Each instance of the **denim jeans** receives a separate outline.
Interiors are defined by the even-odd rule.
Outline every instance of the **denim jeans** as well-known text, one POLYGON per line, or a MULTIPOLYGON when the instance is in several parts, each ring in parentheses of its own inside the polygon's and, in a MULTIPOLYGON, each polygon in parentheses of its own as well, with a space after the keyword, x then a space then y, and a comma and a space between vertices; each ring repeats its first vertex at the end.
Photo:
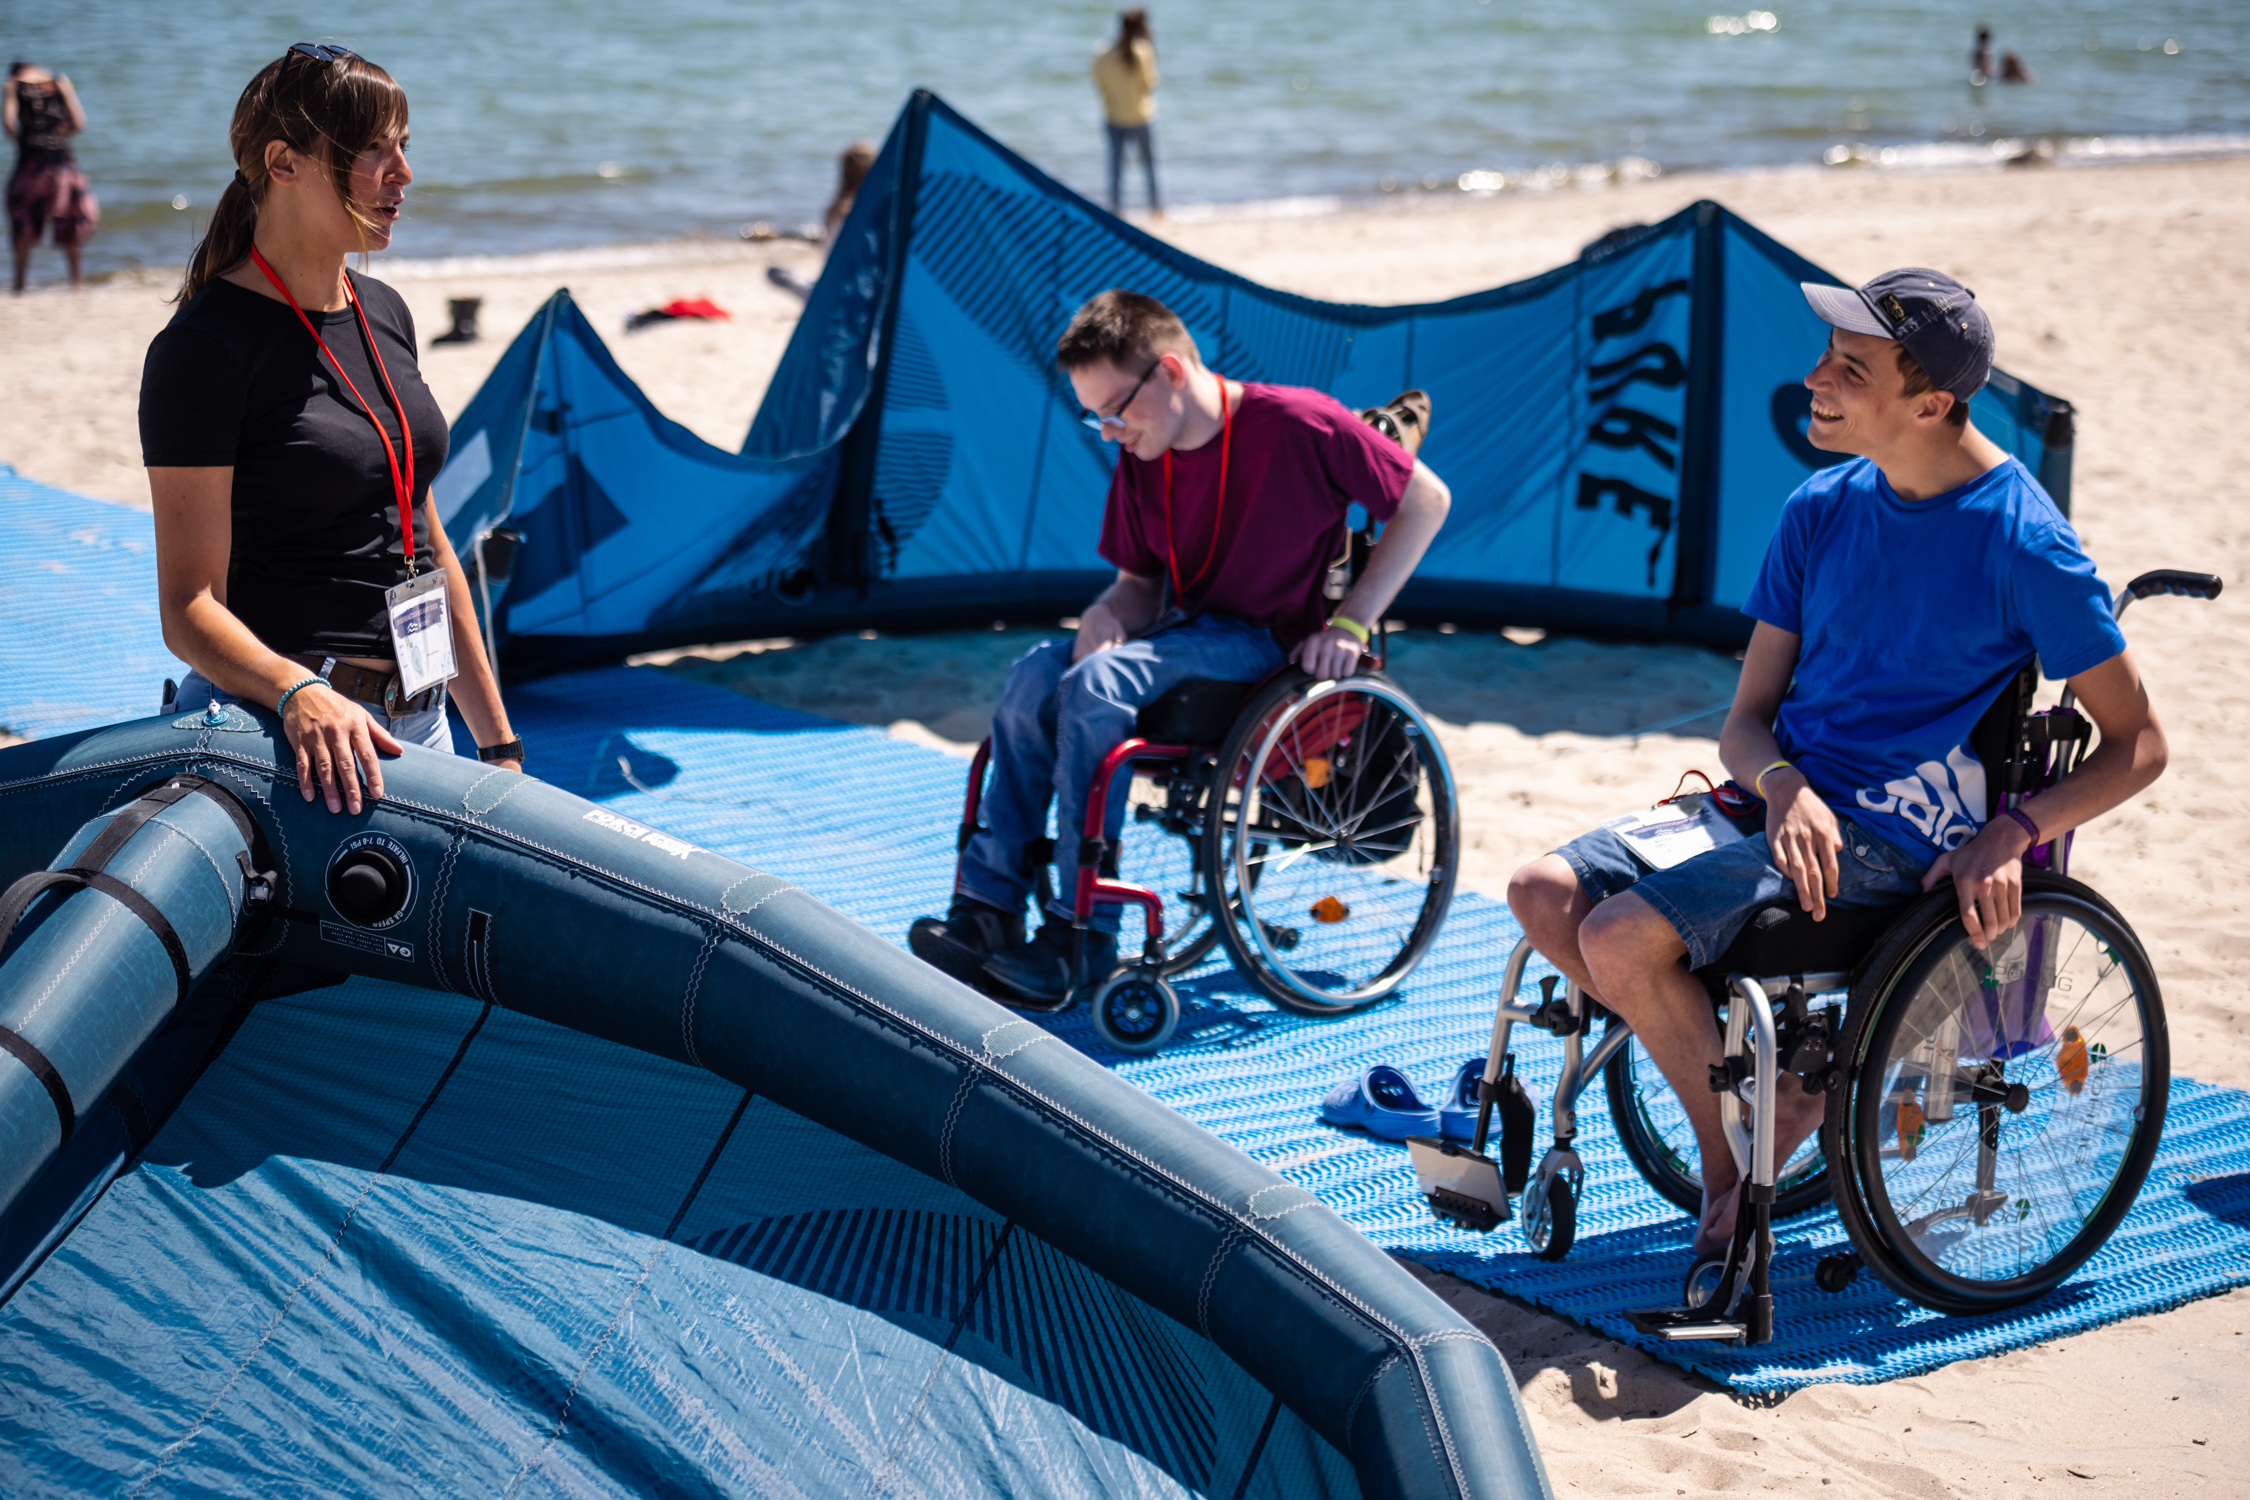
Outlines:
POLYGON ((1109 186, 1109 205, 1113 213, 1123 214, 1122 181, 1127 145, 1137 145, 1145 171, 1149 207, 1152 212, 1160 208, 1153 154, 1152 131, 1149 125, 1123 126, 1105 122, 1108 142, 1109 186))
MULTIPOLYGON (((374 705, 358 703, 374 723, 384 728, 399 741, 453 754, 451 727, 445 709, 446 700, 442 697, 437 705, 423 712, 392 717, 374 705)), ((215 699, 223 704, 234 700, 233 696, 220 691, 198 672, 191 669, 179 684, 176 697, 161 710, 167 713, 196 711, 205 708, 215 699)))
MULTIPOLYGON (((1269 630, 1227 618, 1204 615, 1073 663, 1069 639, 1038 644, 1014 665, 993 723, 990 783, 980 807, 985 828, 968 845, 959 864, 957 890, 1005 910, 1019 911, 1034 887, 1036 871, 1026 867, 1026 846, 1045 835, 1050 798, 1056 806, 1057 915, 1069 916, 1091 783, 1105 755, 1130 736, 1138 710, 1185 680, 1258 681, 1284 660, 1269 630)), ((1094 913, 1097 930, 1117 932, 1122 907, 1104 902, 1094 913)), ((1107 836, 1114 841, 1121 833, 1128 799, 1119 795, 1111 800, 1107 836)))

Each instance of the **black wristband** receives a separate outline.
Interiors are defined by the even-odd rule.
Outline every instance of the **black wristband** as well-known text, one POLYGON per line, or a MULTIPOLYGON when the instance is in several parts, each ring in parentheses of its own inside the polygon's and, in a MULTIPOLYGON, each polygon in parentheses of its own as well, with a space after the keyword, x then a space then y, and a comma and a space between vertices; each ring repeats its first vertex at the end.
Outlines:
POLYGON ((524 741, 520 737, 489 746, 478 747, 477 756, 480 762, 495 762, 501 760, 523 761, 525 756, 524 741))

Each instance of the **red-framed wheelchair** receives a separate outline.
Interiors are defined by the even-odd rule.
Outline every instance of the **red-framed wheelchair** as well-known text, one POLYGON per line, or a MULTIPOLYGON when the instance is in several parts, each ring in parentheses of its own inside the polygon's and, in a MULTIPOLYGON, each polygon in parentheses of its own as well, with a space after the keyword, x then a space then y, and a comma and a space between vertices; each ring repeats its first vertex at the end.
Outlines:
MULTIPOLYGON (((1773 1328, 1771 1221, 1834 1201, 1851 1245, 1818 1263, 1815 1285, 1838 1292, 1866 1267, 1916 1303, 1954 1315, 2004 1310, 2045 1294, 2101 1247, 2131 1206, 2156 1152, 2169 1092, 2169 1043, 2158 982, 2143 945, 2111 903, 2068 875, 2071 834, 2027 853, 2021 921, 1981 952, 1968 941, 1950 885, 1899 907, 1831 910, 1819 924, 1788 902, 1757 912, 1718 962, 1698 972, 1723 1022, 1725 1060, 1710 1073, 1742 1184, 1735 1236, 1724 1254, 1694 1263, 1679 1306, 1631 1314, 1644 1332, 1670 1340, 1768 1341, 1773 1328), (1780 1162, 1769 1122, 1780 1087, 1828 1096, 1822 1129, 1780 1162)), ((1576 1101, 1598 1072, 1625 1156, 1659 1194, 1692 1215, 1702 1201, 1695 1142, 1683 1108, 1627 1025, 1556 975, 1542 979, 1537 999, 1518 999, 1532 949, 1520 942, 1505 969, 1471 1146, 1419 1141, 1415 1155, 1425 1194, 1438 1217, 1481 1232, 1514 1216, 1511 1195, 1521 1193, 1523 1233, 1535 1254, 1559 1261, 1571 1248, 1584 1169, 1576 1150, 1576 1101), (1532 1170, 1534 1111, 1508 1066, 1510 1031, 1519 1022, 1560 1036, 1565 1056, 1552 1105, 1552 1145, 1532 1170), (1503 1121, 1498 1162, 1485 1155, 1496 1105, 1503 1121), (1597 1014, 1607 1019, 1599 1043, 1586 1048, 1597 1014)), ((2028 666, 2001 694, 1970 737, 1987 775, 1987 819, 2061 779, 2082 761, 2094 731, 2066 694, 2054 709, 2033 711, 2036 669, 2028 666)), ((2219 577, 2163 569, 2137 577, 2117 597, 2116 613, 2151 595, 2217 598, 2219 577)))
MULTIPOLYGON (((1181 1012, 1171 980, 1223 944, 1238 971, 1279 1008, 1311 1017, 1343 1014, 1391 996, 1429 949, 1445 916, 1456 880, 1459 821, 1451 772, 1433 727, 1416 704, 1381 672, 1378 655, 1355 677, 1324 681, 1287 666, 1256 684, 1201 680, 1182 683, 1139 712, 1134 734, 1107 755, 1095 777, 1080 838, 1077 885, 1069 895, 1075 932, 1074 983, 1061 1009, 1085 999, 1103 1041, 1130 1054, 1156 1051, 1172 1036, 1181 1012), (1143 932, 1138 959, 1107 975, 1088 972, 1085 941, 1097 904, 1112 902, 1139 911, 1143 932), (1122 837, 1105 838, 1110 810, 1120 798, 1132 798, 1122 837)), ((990 750, 988 738, 973 759, 957 847, 975 836, 990 750)), ((1034 848, 1042 906, 1052 897, 1045 848, 1034 848)))

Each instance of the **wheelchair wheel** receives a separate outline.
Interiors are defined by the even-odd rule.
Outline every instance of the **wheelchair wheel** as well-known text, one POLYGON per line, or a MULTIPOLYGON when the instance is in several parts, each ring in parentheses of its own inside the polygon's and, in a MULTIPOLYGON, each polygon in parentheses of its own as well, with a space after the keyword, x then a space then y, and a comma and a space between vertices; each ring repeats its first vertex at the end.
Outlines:
MULTIPOLYGON (((1166 927, 1166 956, 1161 970, 1167 977, 1183 973, 1199 965, 1220 940, 1207 871, 1210 867, 1198 828, 1178 836, 1167 830, 1162 818, 1139 818, 1140 806, 1136 805, 1135 814, 1122 831, 1120 867, 1163 897, 1166 927)), ((1129 955, 1139 954, 1142 931, 1137 908, 1127 908, 1120 950, 1129 955)))
POLYGON ((1847 1230, 1866 1263, 1899 1292, 1935 1310, 1958 1314, 1994 1311, 2029 1301, 2056 1286, 2100 1247, 2131 1207, 2157 1148, 2168 1096, 2168 1038, 2157 982, 2142 946, 2118 913, 2089 888, 2066 878, 2032 872, 2026 876, 2022 921, 1981 953, 1967 941, 1950 888, 1930 895, 1870 957, 1856 989, 1841 1053, 1851 1064, 1851 1085, 1832 1097, 1822 1141, 1840 1170, 1834 1196, 1847 1230))
POLYGON ((1220 876, 1232 899, 1215 905, 1218 930, 1238 970, 1279 1007, 1304 1015, 1333 1016, 1385 998, 1396 990, 1433 943, 1449 903, 1457 873, 1458 817, 1451 773, 1434 731, 1409 697, 1380 675, 1319 682, 1296 672, 1275 680, 1249 703, 1219 754, 1204 821, 1205 867, 1220 876))
POLYGON ((1535 1178, 1523 1202, 1523 1233, 1528 1246, 1539 1259, 1559 1262, 1566 1258, 1575 1241, 1575 1219, 1579 1185, 1569 1177, 1558 1174, 1541 1182, 1535 1178))
MULTIPOLYGON (((1686 1112, 1637 1037, 1623 1044, 1604 1068, 1605 1091, 1619 1141, 1629 1161, 1659 1195, 1691 1216, 1701 1212, 1702 1191, 1697 1148, 1686 1112)), ((1825 1161, 1817 1133, 1797 1148, 1777 1172, 1774 1218, 1789 1217, 1826 1204, 1831 1196, 1825 1161)), ((1782 1088, 1798 1086, 1792 1076, 1783 1080, 1782 1088)), ((1613 1028, 1625 1024, 1613 1017, 1608 1024, 1613 1028)))
POLYGON ((1174 1033, 1181 1015, 1181 1006, 1169 983, 1136 967, 1122 969, 1097 985, 1088 999, 1094 1029, 1105 1043, 1123 1053, 1142 1055, 1157 1052, 1174 1033))

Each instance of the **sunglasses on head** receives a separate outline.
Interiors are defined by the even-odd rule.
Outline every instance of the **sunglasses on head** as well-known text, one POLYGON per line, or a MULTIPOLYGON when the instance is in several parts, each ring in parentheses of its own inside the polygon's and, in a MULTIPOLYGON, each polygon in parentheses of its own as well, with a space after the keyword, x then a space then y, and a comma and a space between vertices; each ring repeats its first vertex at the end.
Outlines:
POLYGON ((1162 363, 1162 356, 1158 356, 1147 368, 1122 400, 1118 402, 1116 413, 1106 415, 1082 408, 1082 423, 1098 431, 1110 425, 1124 426, 1123 412, 1131 403, 1162 363))
POLYGON ((300 42, 291 45, 287 51, 324 64, 344 60, 356 60, 359 55, 345 48, 320 43, 300 42))

